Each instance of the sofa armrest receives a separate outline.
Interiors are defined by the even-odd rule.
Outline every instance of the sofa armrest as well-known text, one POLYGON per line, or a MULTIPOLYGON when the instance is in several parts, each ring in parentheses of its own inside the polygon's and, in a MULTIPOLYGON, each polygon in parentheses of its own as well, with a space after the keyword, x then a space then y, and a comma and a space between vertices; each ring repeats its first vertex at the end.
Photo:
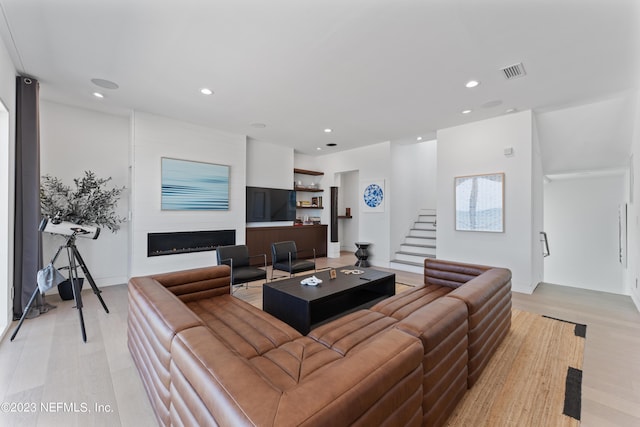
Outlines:
POLYGON ((161 425, 169 425, 169 399, 171 344, 176 332, 196 326, 201 325, 202 321, 173 294, 150 277, 138 277, 130 279, 128 289, 128 317, 127 336, 129 349, 138 370, 151 403, 161 425))
POLYGON ((424 285, 432 285, 446 286, 452 288, 457 288, 492 268, 488 266, 450 261, 438 259, 426 258, 424 262, 424 285))
POLYGON ((184 302, 187 302, 204 298, 208 298, 230 293, 231 270, 229 266, 225 265, 214 266, 152 275, 151 277, 160 283, 173 293, 184 302))
POLYGON ((511 321, 511 273, 508 269, 493 268, 462 286, 449 293, 447 298, 456 298, 466 303, 469 313, 469 368, 468 385, 469 389, 477 381, 484 368, 510 329, 511 321))
POLYGON ((434 426, 442 426, 466 391, 468 371, 467 367, 468 357, 467 347, 468 343, 468 318, 467 307, 462 301, 444 296, 427 305, 420 308, 395 325, 394 327, 421 340, 424 348, 423 365, 423 425, 434 426))
POLYGON ((511 274, 510 270, 501 268, 493 268, 463 285, 448 294, 448 296, 462 300, 466 303, 469 311, 469 315, 470 329, 474 328, 481 319, 479 317, 484 317, 508 294, 510 300, 511 284, 511 274))

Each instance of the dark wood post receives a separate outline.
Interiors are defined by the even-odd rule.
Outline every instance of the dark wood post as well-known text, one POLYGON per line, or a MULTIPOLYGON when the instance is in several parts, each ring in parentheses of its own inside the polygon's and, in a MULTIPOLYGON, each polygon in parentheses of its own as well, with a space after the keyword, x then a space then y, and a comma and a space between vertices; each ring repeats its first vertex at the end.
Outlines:
POLYGON ((330 187, 330 204, 331 202, 330 210, 330 214, 331 242, 339 242, 338 233, 338 187, 330 187))

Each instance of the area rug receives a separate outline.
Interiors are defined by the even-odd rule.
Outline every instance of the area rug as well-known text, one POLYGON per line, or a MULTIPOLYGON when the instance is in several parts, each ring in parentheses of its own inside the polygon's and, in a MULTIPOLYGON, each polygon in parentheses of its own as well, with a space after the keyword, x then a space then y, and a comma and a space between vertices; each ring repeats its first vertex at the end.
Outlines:
POLYGON ((484 426, 580 426, 582 366, 586 332, 586 326, 513 309, 511 330, 490 361, 478 382, 467 392, 446 424, 451 427, 484 426))

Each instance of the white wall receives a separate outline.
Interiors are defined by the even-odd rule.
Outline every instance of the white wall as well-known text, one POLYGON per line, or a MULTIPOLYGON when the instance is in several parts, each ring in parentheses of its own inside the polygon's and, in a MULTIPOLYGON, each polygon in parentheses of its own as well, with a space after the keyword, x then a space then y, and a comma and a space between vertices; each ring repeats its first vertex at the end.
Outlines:
MULTIPOLYGON (((391 145, 389 141, 364 147, 318 157, 319 169, 325 173, 322 185, 325 189, 335 185, 340 173, 358 171, 360 184, 374 180, 385 179, 386 206, 385 211, 380 213, 371 213, 359 212, 357 240, 371 242, 369 262, 374 266, 388 267, 390 258, 390 211, 394 200, 390 183, 391 173, 391 145)), ((324 209, 322 223, 328 223, 329 217, 329 209, 324 209)))
MULTIPOLYGON (((41 100, 40 105, 40 152, 41 176, 47 174, 60 178, 64 184, 74 187, 73 179, 84 176, 84 171, 94 171, 99 178, 112 178, 108 186, 127 187, 121 196, 116 211, 120 217, 127 217, 129 209, 129 172, 128 167, 129 145, 129 118, 125 117, 102 113, 41 100)), ((91 274, 98 286, 103 286, 126 283, 128 279, 128 244, 129 222, 124 222, 117 233, 113 233, 107 229, 102 229, 98 240, 77 239, 77 246, 91 274)), ((43 260, 48 262, 65 239, 59 236, 43 234, 43 260)), ((58 258, 55 266, 63 266, 68 264, 67 257, 63 255, 58 258)))
POLYGON ((512 282, 514 290, 531 294, 542 272, 534 271, 532 250, 540 250, 539 242, 532 238, 532 225, 534 221, 534 206, 542 201, 533 199, 532 182, 534 163, 532 155, 532 112, 526 111, 437 131, 437 146, 438 167, 437 176, 438 188, 437 205, 438 211, 437 246, 438 258, 510 268, 513 275, 512 282), (494 173, 505 173, 505 204, 504 209, 505 231, 501 233, 455 231, 454 178, 460 176, 494 173), (506 147, 514 148, 514 156, 507 157, 503 154, 506 147))
POLYGON ((419 209, 437 209, 437 144, 436 140, 429 141, 413 142, 409 144, 392 144, 391 152, 392 174, 391 184, 393 189, 394 201, 391 207, 391 247, 394 252, 398 250, 409 230, 417 219, 419 209))
POLYGON ((545 185, 545 225, 549 238, 551 255, 545 259, 544 282, 620 294, 625 294, 622 277, 623 269, 618 259, 619 252, 618 233, 618 206, 624 202, 624 175, 554 180, 545 185))
POLYGON ((4 334, 12 316, 11 283, 13 283, 13 251, 14 203, 14 176, 15 150, 13 142, 15 138, 15 101, 16 95, 15 88, 16 71, 12 64, 12 61, 4 44, 0 40, 0 103, 3 117, 0 117, 0 338, 4 334))
POLYGON ((295 168, 310 170, 315 171, 322 171, 321 167, 318 160, 318 157, 294 152, 293 157, 294 155, 294 162, 295 168))
MULTIPOLYGON (((246 162, 246 186, 285 189, 293 189, 294 173, 293 175, 294 163, 294 153, 292 148, 270 143, 248 139, 246 153, 247 153, 246 162)), ((279 221, 275 222, 250 222, 245 225, 249 227, 272 226, 286 226, 293 225, 293 221, 279 221)))
POLYGON ((247 142, 247 152, 246 165, 247 175, 246 180, 247 186, 286 189, 292 189, 293 185, 294 153, 292 148, 260 141, 249 139, 247 142))
POLYGON ((626 289, 630 291, 633 300, 639 311, 640 309, 640 286, 638 282, 640 281, 640 94, 637 94, 634 128, 631 153, 632 155, 630 161, 631 169, 628 176, 627 184, 629 204, 628 211, 628 266, 624 273, 626 289))
POLYGON ((532 115, 532 206, 532 222, 531 227, 532 249, 532 276, 531 280, 534 286, 544 281, 544 244, 541 239, 541 232, 545 231, 544 212, 544 178, 543 171, 542 156, 537 127, 536 117, 532 115))
POLYGON ((247 147, 245 136, 230 134, 199 126, 145 113, 135 112, 131 120, 133 145, 132 158, 132 175, 131 270, 133 276, 215 265, 215 251, 151 257, 147 257, 147 234, 153 232, 190 231, 236 229, 236 242, 240 244, 245 242, 246 167, 247 147), (161 178, 160 173, 161 157, 166 157, 228 165, 230 166, 230 178, 229 211, 162 211, 160 207, 161 192, 160 185, 161 178))
POLYGON ((338 215, 345 215, 346 207, 350 208, 352 218, 338 219, 340 249, 344 251, 353 252, 357 250, 355 243, 358 239, 359 222, 360 216, 359 203, 359 172, 355 171, 341 173, 340 182, 338 192, 339 198, 338 209, 338 215))

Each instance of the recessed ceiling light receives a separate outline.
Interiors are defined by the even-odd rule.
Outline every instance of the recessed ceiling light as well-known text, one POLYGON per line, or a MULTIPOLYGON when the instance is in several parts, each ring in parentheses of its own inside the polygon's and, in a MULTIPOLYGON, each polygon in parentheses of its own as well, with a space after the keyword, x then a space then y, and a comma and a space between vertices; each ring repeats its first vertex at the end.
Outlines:
POLYGON ((506 110, 505 109, 505 113, 509 114, 510 113, 516 112, 518 110, 515 108, 510 108, 506 110))
POLYGON ((201 90, 200 88, 200 92, 205 95, 212 95, 213 93, 214 92, 210 89, 206 88, 202 88, 201 90))
POLYGON ((331 133, 333 130, 330 128, 325 128, 324 131, 326 133, 331 133))
POLYGON ((421 135, 420 137, 419 135, 416 139, 417 141, 421 141, 422 139, 421 135))
POLYGON ((472 88, 476 87, 481 83, 478 81, 474 80, 470 80, 464 85, 468 88, 472 88))
POLYGON ((462 113, 463 114, 468 114, 472 112, 472 110, 468 109, 467 110, 463 110, 462 113))
POLYGON ((338 145, 335 143, 327 143, 326 146, 330 147, 334 147, 338 145))
POLYGON ((317 151, 321 151, 323 149, 321 147, 317 147, 316 149, 317 151))
POLYGON ((255 122, 257 123, 252 123, 251 126, 255 128, 266 128, 266 124, 262 123, 259 123, 255 122))
POLYGON ((94 92, 93 95, 94 97, 102 99, 103 97, 104 99, 104 95, 103 94, 98 92, 94 92))
POLYGON ((110 81, 105 79, 93 78, 95 79, 91 79, 91 82, 97 86, 107 89, 114 90, 119 88, 119 85, 112 81, 110 81))

